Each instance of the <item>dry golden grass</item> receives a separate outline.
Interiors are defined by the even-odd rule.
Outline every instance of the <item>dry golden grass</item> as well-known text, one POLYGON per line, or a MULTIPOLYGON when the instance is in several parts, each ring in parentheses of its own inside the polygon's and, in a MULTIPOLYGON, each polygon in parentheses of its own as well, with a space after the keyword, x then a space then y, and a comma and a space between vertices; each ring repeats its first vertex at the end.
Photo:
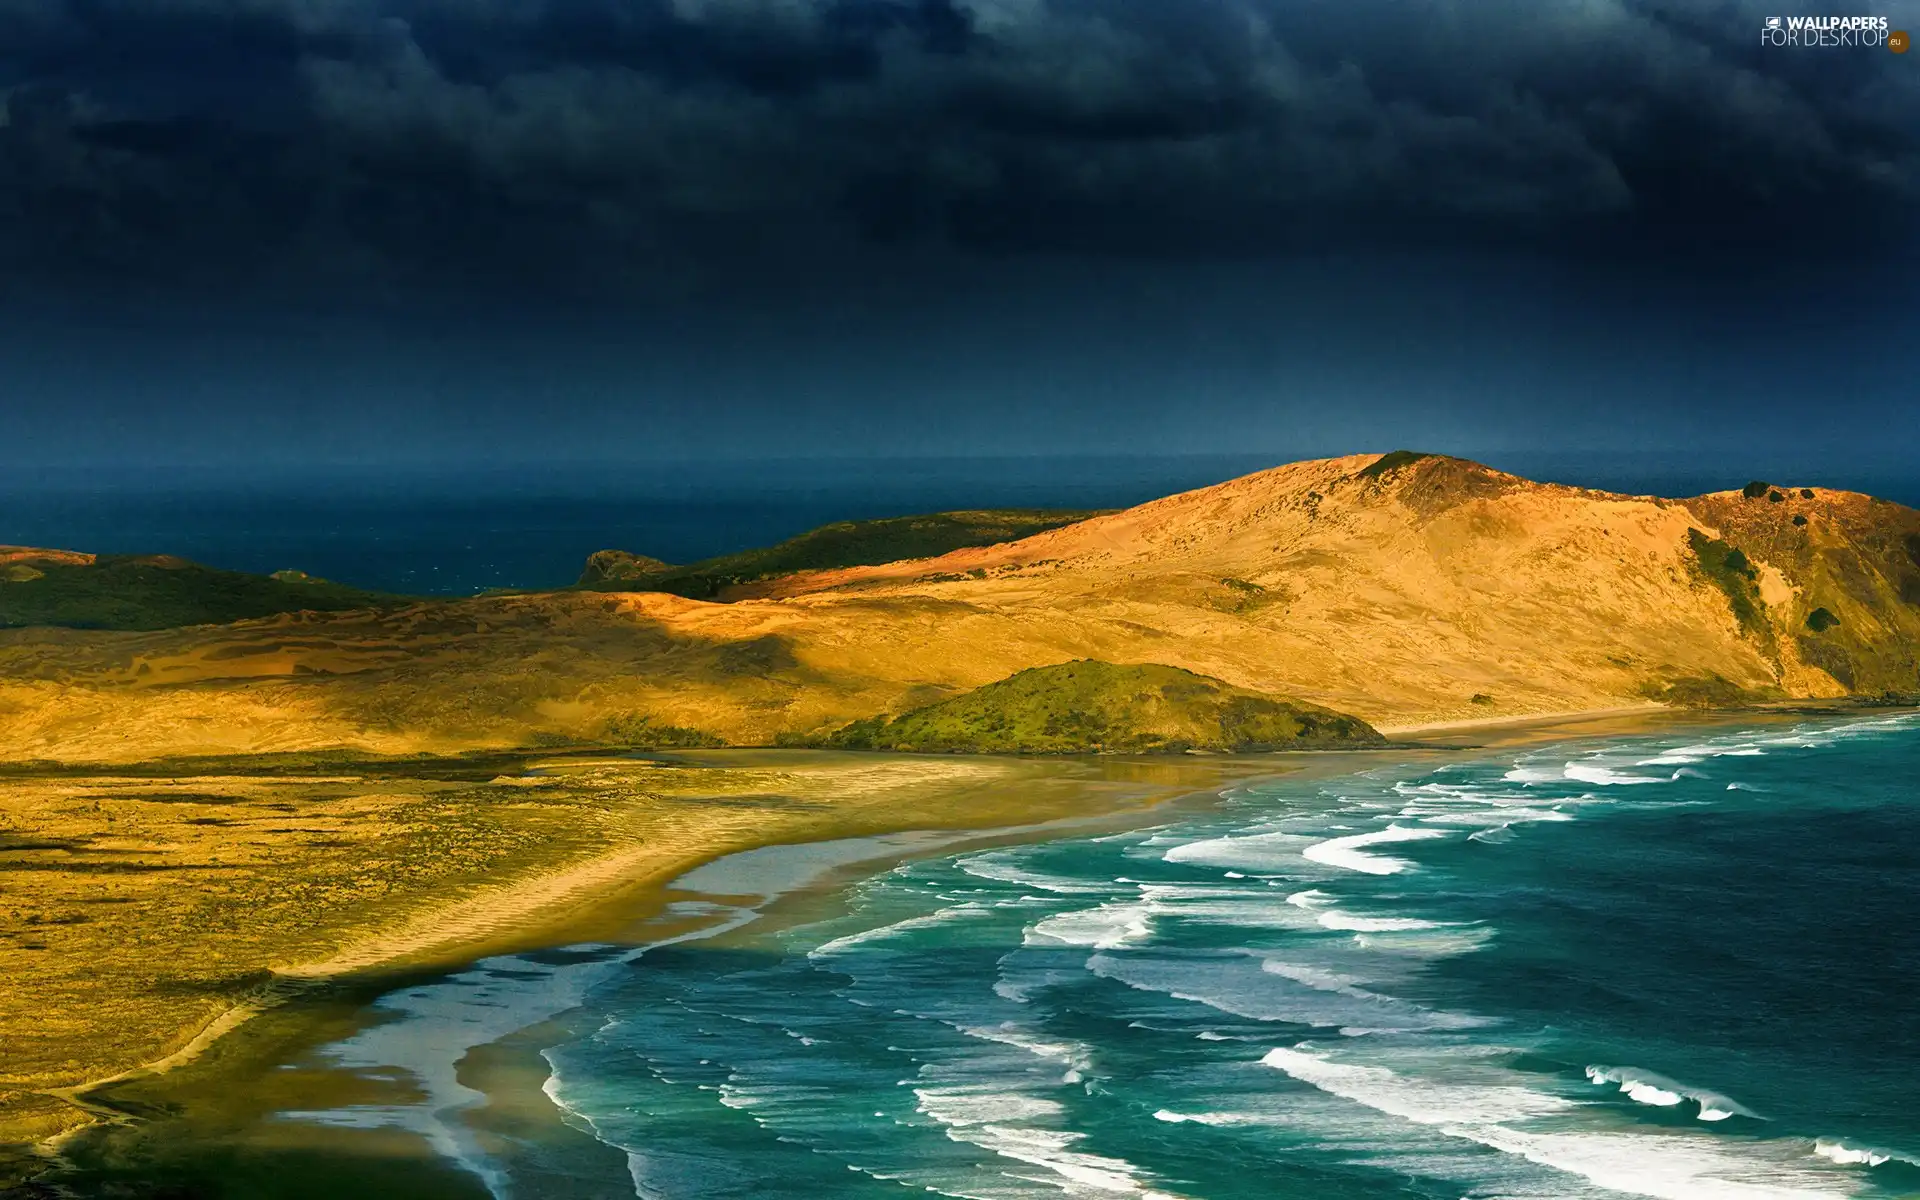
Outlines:
POLYGON ((0 633, 0 752, 18 759, 112 762, 160 755, 354 747, 379 752, 438 752, 548 744, 616 744, 666 732, 755 746, 929 703, 1028 669, 1081 658, 1170 665, 1353 714, 1381 727, 1622 707, 1664 695, 1826 697, 1920 687, 1920 513, 1843 492, 1791 490, 1778 502, 1726 494, 1675 502, 1533 483, 1455 459, 1424 458, 1384 472, 1360 456, 1294 464, 998 546, 966 549, 934 559, 800 575, 738 591, 736 603, 703 603, 663 594, 559 593, 429 603, 390 613, 298 614, 225 626, 124 634, 37 630, 0 633), (1744 627, 1693 551, 1693 530, 1743 546, 1754 564, 1767 627, 1744 627), (1839 627, 1810 634, 1805 622, 1816 606, 1838 615, 1839 627))
POLYGON ((977 828, 1106 811, 1208 784, 1250 765, 935 759, 794 752, 704 752, 671 766, 620 757, 409 762, 238 760, 102 773, 13 772, 0 780, 0 1042, 0 1144, 43 1138, 88 1121, 71 1089, 202 1046, 206 1030, 237 1005, 270 1003, 295 988, 357 972, 465 960, 493 949, 539 945, 553 936, 611 936, 617 897, 639 905, 666 880, 705 859, 747 847, 921 827, 977 828))
POLYGON ((1454 459, 1423 458, 1386 469, 1369 455, 1295 464, 1017 541, 918 561, 797 576, 741 590, 725 605, 658 594, 560 593, 425 603, 389 612, 310 613, 148 633, 0 631, 0 790, 0 1142, 54 1133, 85 1117, 56 1092, 180 1052, 234 1003, 317 978, 537 941, 559 923, 576 929, 621 888, 644 890, 699 859, 754 845, 917 827, 1005 825, 1100 808, 1257 765, 999 762, 704 751, 671 768, 624 759, 558 758, 531 778, 511 749, 717 738, 750 746, 929 703, 1037 667, 1080 658, 1169 665, 1354 714, 1384 729, 1641 706, 1674 683, 1696 698, 1920 692, 1920 512, 1816 488, 1671 501, 1535 484, 1454 459), (1742 622, 1691 546, 1698 537, 1724 541, 1749 559, 1760 621, 1742 622), (502 760, 356 760, 344 750, 380 755, 494 753, 502 760), (169 756, 290 754, 289 758, 150 765, 169 756))

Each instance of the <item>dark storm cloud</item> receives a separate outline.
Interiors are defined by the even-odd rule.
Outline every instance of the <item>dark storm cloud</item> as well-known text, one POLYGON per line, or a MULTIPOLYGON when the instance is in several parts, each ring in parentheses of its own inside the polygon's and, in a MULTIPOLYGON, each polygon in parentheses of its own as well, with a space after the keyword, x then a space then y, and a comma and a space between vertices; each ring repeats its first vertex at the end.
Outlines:
POLYGON ((1409 244, 1526 245, 1566 254, 1804 246, 1816 226, 1823 253, 1855 253, 1907 235, 1920 193, 1920 64, 1878 50, 1783 51, 1758 46, 1763 8, 1729 0, 1469 0, 1421 5, 1359 0, 0 0, 0 261, 12 279, 115 281, 118 286, 432 287, 647 288, 847 245, 943 244, 964 250, 1196 255, 1409 244))

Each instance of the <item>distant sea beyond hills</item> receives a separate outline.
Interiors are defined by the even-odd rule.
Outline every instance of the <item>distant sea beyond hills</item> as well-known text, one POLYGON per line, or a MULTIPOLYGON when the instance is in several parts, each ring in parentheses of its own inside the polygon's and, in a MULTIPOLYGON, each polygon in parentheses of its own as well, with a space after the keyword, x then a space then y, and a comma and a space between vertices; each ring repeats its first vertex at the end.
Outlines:
MULTIPOLYGON (((221 568, 259 573, 291 568, 361 588, 409 594, 468 594, 492 588, 550 588, 574 582, 588 554, 610 546, 681 564, 772 543, 830 522, 978 508, 1117 509, 1257 471, 1301 455, 1278 451, 1260 454, 1157 456, 1053 456, 644 462, 476 467, 371 466, 271 469, 53 467, 0 474, 0 543, 77 549, 106 554, 169 553, 221 568)), ((1536 479, 1624 492, 1679 497, 1741 486, 1752 478, 1849 488, 1920 508, 1920 465, 1813 469, 1677 452, 1650 455, 1573 453, 1484 453, 1483 462, 1536 479)))

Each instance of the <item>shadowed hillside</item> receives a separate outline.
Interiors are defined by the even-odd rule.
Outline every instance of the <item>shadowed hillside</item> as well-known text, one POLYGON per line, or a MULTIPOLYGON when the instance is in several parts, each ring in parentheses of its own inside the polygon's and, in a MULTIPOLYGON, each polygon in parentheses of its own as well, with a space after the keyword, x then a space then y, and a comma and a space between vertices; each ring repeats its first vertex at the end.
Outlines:
POLYGON ((0 546, 0 628, 43 626, 112 630, 150 630, 189 625, 218 624, 301 610, 332 611, 409 603, 406 599, 351 588, 289 570, 266 576, 210 568, 171 556, 98 556, 67 551, 0 546))
POLYGON ((598 590, 666 592, 695 599, 728 599, 729 589, 799 572, 876 564, 943 554, 956 549, 1008 542, 1101 514, 1093 511, 1041 510, 982 510, 833 523, 776 544, 678 567, 619 550, 600 551, 590 557, 578 585, 598 590))
POLYGON ((419 603, 399 610, 288 614, 222 626, 129 633, 40 630, 0 632, 0 751, 19 757, 97 759, 341 746, 389 752, 569 744, 771 744, 780 739, 825 739, 852 723, 932 707, 1026 670, 1080 660, 1164 664, 1259 693, 1352 714, 1387 731, 1418 724, 1641 706, 1920 693, 1920 512, 1845 492, 1785 485, 1674 501, 1539 484, 1460 459, 1396 452, 1296 463, 1018 539, 923 558, 800 572, 729 587, 724 605, 655 592, 582 590, 419 603))
MULTIPOLYGON (((1749 562, 1757 611, 1745 624, 1784 676, 1817 672, 1854 693, 1909 692, 1920 686, 1920 527, 1915 510, 1852 493, 1755 483, 1738 492, 1723 492, 1688 500, 1687 506, 1749 562)), ((1750 610, 1735 599, 1736 612, 1750 610)))

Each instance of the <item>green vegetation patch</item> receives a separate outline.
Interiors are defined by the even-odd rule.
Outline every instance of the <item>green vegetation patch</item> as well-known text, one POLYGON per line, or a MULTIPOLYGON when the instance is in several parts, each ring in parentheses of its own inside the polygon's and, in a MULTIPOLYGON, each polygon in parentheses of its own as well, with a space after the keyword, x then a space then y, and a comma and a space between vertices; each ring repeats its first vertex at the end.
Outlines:
POLYGON ((609 719, 603 727, 602 734, 605 744, 637 748, 708 748, 725 746, 725 741, 716 736, 694 728, 656 722, 649 714, 623 714, 609 719))
POLYGON ((1755 480, 1748 483, 1742 490, 1742 494, 1748 499, 1757 499, 1767 494, 1771 488, 1770 484, 1764 481, 1755 480))
POLYGON ((1689 542, 1702 573, 1726 595, 1739 625, 1747 634, 1770 644, 1772 637, 1759 591, 1757 570, 1741 550, 1722 540, 1710 538, 1699 529, 1689 529, 1689 542))
POLYGON ((758 548, 682 566, 651 569, 634 565, 656 562, 615 551, 601 551, 592 557, 577 586, 594 590, 659 591, 702 600, 716 599, 726 588, 806 571, 873 565, 941 555, 957 549, 1013 541, 1100 515, 1106 510, 1009 509, 954 512, 829 524, 767 548, 758 548))
POLYGON ((264 576, 207 567, 175 558, 151 556, 103 556, 89 565, 37 559, 28 572, 10 570, 0 582, 0 628, 52 626, 82 629, 140 631, 203 624, 220 624, 302 610, 329 611, 400 606, 412 602, 409 598, 360 590, 293 572, 264 576))
POLYGON ((1429 453, 1406 450, 1397 450, 1383 455, 1367 467, 1357 473, 1356 478, 1369 479, 1380 478, 1403 467, 1433 456, 1429 453))
POLYGON ((596 552, 588 557, 578 583, 585 585, 615 583, 640 579, 673 569, 671 565, 661 560, 620 550, 609 549, 596 552))
POLYGON ((1806 624, 1809 629, 1816 633, 1823 632, 1841 624, 1840 619, 1825 607, 1816 607, 1807 617, 1806 624))
POLYGON ((1025 670, 1001 681, 906 713, 892 720, 882 717, 856 722, 814 743, 838 748, 932 752, 1055 754, 1068 753, 1174 753, 1190 750, 1253 752, 1282 749, 1375 746, 1386 740, 1365 721, 1324 708, 1236 686, 1179 668, 1157 664, 1118 665, 1093 659, 1025 670))

